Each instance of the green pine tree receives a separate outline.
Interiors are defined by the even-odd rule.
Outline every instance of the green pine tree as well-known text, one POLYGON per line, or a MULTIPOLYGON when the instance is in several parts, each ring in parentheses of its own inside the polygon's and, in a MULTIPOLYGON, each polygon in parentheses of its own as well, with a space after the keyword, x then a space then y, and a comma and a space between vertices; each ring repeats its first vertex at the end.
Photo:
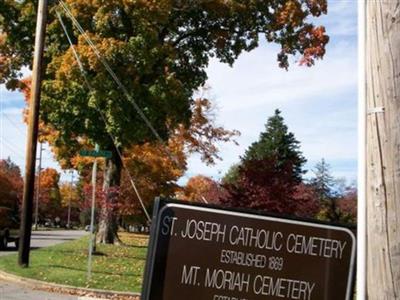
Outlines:
POLYGON ((268 119, 265 132, 262 132, 258 141, 254 142, 248 149, 242 159, 243 161, 256 160, 261 160, 267 158, 275 158, 275 168, 279 171, 290 162, 292 165, 292 171, 295 182, 300 183, 302 180, 302 176, 305 172, 302 167, 306 161, 300 150, 300 142, 297 141, 293 133, 289 132, 279 109, 276 109, 274 115, 268 119))
POLYGON ((313 171, 314 177, 310 181, 311 186, 314 188, 322 209, 318 215, 318 218, 322 220, 336 222, 340 221, 341 215, 338 205, 338 196, 335 189, 336 182, 330 171, 330 166, 322 157, 321 161, 316 164, 313 171))

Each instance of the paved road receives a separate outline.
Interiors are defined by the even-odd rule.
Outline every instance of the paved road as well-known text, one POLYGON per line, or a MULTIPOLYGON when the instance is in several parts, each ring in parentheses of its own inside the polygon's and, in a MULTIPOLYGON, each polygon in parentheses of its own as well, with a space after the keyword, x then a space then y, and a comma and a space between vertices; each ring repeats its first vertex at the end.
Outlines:
MULTIPOLYGON (((31 248, 34 249, 39 248, 46 247, 62 243, 70 240, 74 240, 79 238, 89 233, 84 231, 66 230, 55 230, 53 231, 36 231, 32 232, 31 243, 31 248)), ((12 253, 16 253, 16 249, 13 243, 9 243, 8 247, 10 248, 5 251, 0 251, 0 256, 7 255, 12 253)), ((1 297, 0 300, 4 300, 1 297)))
MULTIPOLYGON (((0 300, 73 300, 86 299, 83 297, 72 296, 53 293, 51 293, 35 290, 27 286, 7 281, 0 278, 0 300)), ((32 233, 31 242, 31 247, 35 249, 49 246, 80 238, 88 233, 84 231, 58 230, 56 231, 38 231, 32 233)), ((17 252, 12 242, 10 243, 8 251, 0 251, 0 255, 6 255, 17 252)))

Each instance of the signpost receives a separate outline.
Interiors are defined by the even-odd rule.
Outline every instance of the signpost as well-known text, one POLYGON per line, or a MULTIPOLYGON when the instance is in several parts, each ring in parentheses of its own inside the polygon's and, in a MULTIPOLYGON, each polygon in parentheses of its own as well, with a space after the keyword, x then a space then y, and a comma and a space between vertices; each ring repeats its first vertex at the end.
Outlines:
POLYGON ((110 158, 112 157, 112 153, 111 151, 101 150, 82 150, 79 152, 80 156, 93 157, 99 157, 110 158))
MULTIPOLYGON (((91 279, 92 259, 92 255, 95 242, 95 236, 93 235, 94 231, 95 205, 96 187, 97 167, 97 160, 96 158, 93 165, 92 176, 92 194, 91 215, 90 230, 88 263, 87 279, 89 280, 91 279)), ((78 153, 82 156, 95 157, 95 158, 99 157, 112 158, 112 152, 110 151, 99 150, 99 147, 96 143, 95 150, 82 150, 78 153)))
POLYGON ((195 300, 244 300, 273 299, 324 300, 343 299, 348 300, 352 298, 353 277, 355 262, 356 239, 353 233, 347 228, 323 224, 274 217, 248 212, 242 212, 203 205, 194 205, 171 201, 157 200, 154 210, 151 236, 142 294, 143 300, 159 299, 170 300, 190 299, 195 300))

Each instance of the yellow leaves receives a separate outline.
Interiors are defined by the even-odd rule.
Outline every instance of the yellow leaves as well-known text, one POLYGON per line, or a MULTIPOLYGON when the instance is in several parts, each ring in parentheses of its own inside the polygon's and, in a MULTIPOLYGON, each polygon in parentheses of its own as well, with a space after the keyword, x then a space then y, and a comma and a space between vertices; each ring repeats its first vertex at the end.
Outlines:
POLYGON ((293 27, 299 26, 303 21, 305 14, 302 9, 301 5, 299 1, 291 0, 289 0, 284 2, 284 4, 281 9, 277 11, 276 15, 276 19, 277 23, 278 26, 289 25, 293 27))
POLYGON ((51 168, 47 168, 40 172, 40 186, 44 188, 50 189, 56 187, 57 187, 60 176, 57 170, 51 168))
POLYGON ((179 199, 189 201, 201 201, 201 200, 205 193, 209 191, 212 186, 216 183, 210 178, 202 175, 198 175, 198 176, 191 177, 187 183, 185 188, 182 192, 178 193, 179 199))
MULTIPOLYGON (((78 45, 73 45, 83 65, 85 72, 94 71, 101 73, 107 73, 101 62, 98 58, 97 55, 87 43, 84 37, 81 34, 78 38, 78 45)), ((73 79, 77 81, 82 81, 82 76, 72 48, 70 47, 68 51, 61 57, 59 65, 56 71, 56 78, 59 80, 73 79)), ((101 56, 108 60, 124 46, 125 42, 112 38, 103 38, 91 33, 86 33, 96 46, 101 56)))
POLYGON ((61 203, 63 207, 67 207, 71 201, 72 206, 74 206, 79 204, 80 198, 77 190, 76 187, 72 186, 68 183, 64 183, 60 185, 61 203))

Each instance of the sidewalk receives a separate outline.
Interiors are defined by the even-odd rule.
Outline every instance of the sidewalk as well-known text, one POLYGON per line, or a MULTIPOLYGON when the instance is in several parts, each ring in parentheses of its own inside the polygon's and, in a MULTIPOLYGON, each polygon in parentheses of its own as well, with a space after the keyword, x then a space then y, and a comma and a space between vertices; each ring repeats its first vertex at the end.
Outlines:
POLYGON ((29 300, 78 300, 82 299, 82 297, 66 295, 56 293, 52 293, 35 290, 26 286, 7 281, 0 278, 0 300, 22 300, 20 299, 29 300))

